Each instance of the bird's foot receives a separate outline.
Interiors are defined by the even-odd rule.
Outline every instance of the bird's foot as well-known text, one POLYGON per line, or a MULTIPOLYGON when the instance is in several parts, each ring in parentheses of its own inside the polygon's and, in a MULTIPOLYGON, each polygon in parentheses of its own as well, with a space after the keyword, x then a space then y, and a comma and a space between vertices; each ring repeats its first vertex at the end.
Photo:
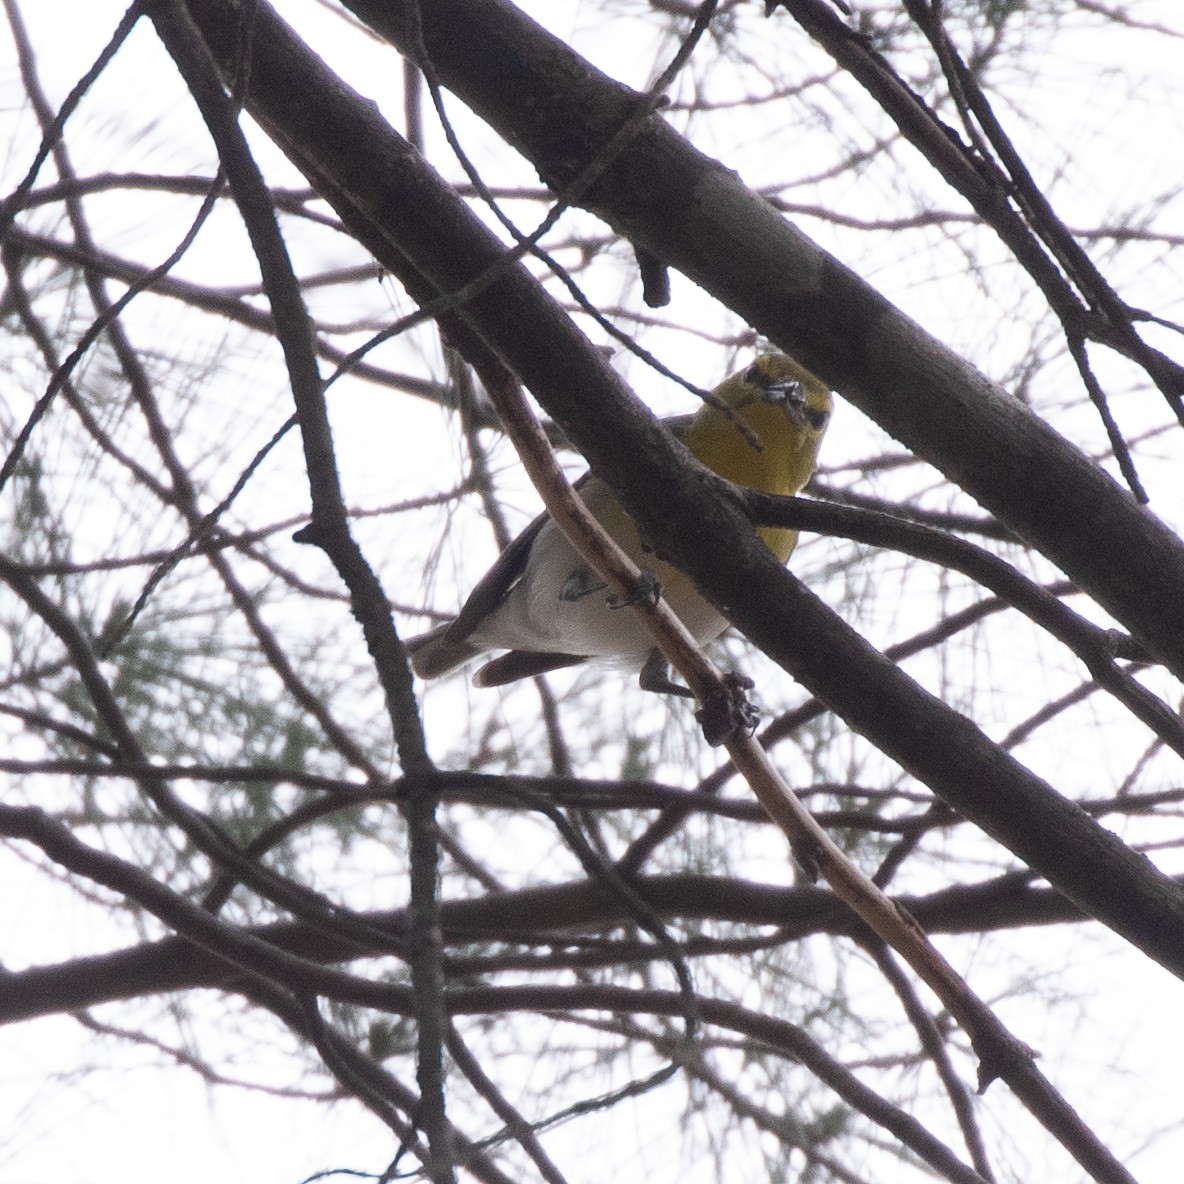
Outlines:
POLYGON ((661 585, 655 574, 647 569, 642 569, 634 586, 630 592, 624 595, 611 595, 605 599, 607 607, 616 610, 639 604, 657 605, 661 593, 661 585))
POLYGON ((738 673, 728 673, 723 676, 722 685, 710 694, 695 715, 703 730, 704 737, 711 746, 720 746, 735 738, 743 732, 751 735, 759 724, 760 711, 749 699, 747 692, 755 687, 752 679, 738 673))

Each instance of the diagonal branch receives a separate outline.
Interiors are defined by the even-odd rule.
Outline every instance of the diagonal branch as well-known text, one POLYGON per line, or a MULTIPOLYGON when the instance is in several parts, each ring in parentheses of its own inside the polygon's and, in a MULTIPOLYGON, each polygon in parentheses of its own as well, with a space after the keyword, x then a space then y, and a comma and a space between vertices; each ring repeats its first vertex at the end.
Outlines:
MULTIPOLYGON (((270 195, 237 121, 237 113, 223 89, 213 60, 185 5, 175 0, 152 10, 152 20, 195 99, 215 143, 256 255, 287 365, 303 439, 313 506, 312 524, 301 533, 302 540, 322 546, 345 582, 382 684, 402 764, 412 784, 403 809, 408 822, 412 914, 410 969, 417 1002, 417 1075, 422 1097, 418 1117, 427 1135, 431 1154, 427 1170, 436 1184, 454 1182, 452 1131, 445 1114, 443 1047, 444 1039, 443 984, 440 962, 437 884, 439 853, 435 817, 437 798, 422 775, 431 769, 411 687, 410 669, 379 583, 350 534, 318 368, 310 318, 279 228, 270 195)), ((250 61, 234 63, 249 77, 250 61)))
MULTIPOLYGON (((706 157, 656 117, 624 149, 581 204, 708 291, 832 386, 923 459, 934 465, 1058 566, 1146 644, 1153 654, 1184 679, 1184 635, 1178 627, 1178 607, 1184 586, 1184 547, 1177 536, 1051 427, 926 333, 850 270, 815 245, 721 164, 706 157)), ((558 192, 586 167, 637 103, 636 93, 613 81, 505 0, 437 0, 422 12, 422 38, 443 83, 529 160, 558 192)), ((405 0, 350 0, 348 7, 405 53, 409 49, 405 0)), ((219 0, 190 0, 195 11, 218 12, 219 0)))
MULTIPOLYGON (((488 353, 491 342, 611 486, 663 558, 673 562, 758 645, 850 724, 955 808, 1029 863, 1076 903, 1178 975, 1184 975, 1184 896, 1173 882, 995 745, 970 721, 927 692, 872 647, 776 562, 723 482, 692 463, 527 272, 374 110, 321 64, 265 4, 259 4, 252 27, 254 51, 248 107, 382 260, 416 290, 437 294, 474 286, 465 304, 451 313, 469 342, 488 353)), ((965 366, 932 343, 942 383, 896 388, 897 370, 877 352, 866 358, 858 345, 840 343, 839 360, 874 363, 868 387, 891 387, 895 409, 915 427, 944 425, 968 474, 998 473, 1016 460, 1029 475, 1006 475, 1017 489, 1034 484, 1042 518, 1059 538, 1058 516, 1072 517, 1068 532, 1088 546, 1090 567, 1111 542, 1140 624, 1138 639, 1184 668, 1184 641, 1176 611, 1184 581, 1184 548, 1175 536, 1134 504, 1111 480, 1018 404, 996 396, 980 377, 963 390, 968 425, 948 408, 934 415, 928 400, 949 404, 965 366), (976 416, 992 448, 965 446, 976 416), (1079 506, 1096 495, 1096 513, 1083 533, 1079 506), (1060 463, 1073 466, 1068 505, 1060 463), (1046 503, 1040 493, 1051 473, 1056 491, 1046 503)), ((763 318, 773 306, 810 329, 851 326, 818 314, 813 281, 809 306, 793 314, 789 278, 819 276, 820 255, 723 169, 694 158, 704 178, 675 177, 700 195, 727 190, 739 204, 726 224, 742 257, 744 306, 763 318), (778 242, 800 258, 777 260, 778 242)), ((238 39, 218 0, 189 0, 216 52, 233 52, 238 39)), ((905 331, 905 319, 847 274, 841 280, 857 309, 877 306, 878 334, 905 331)), ((711 256, 709 274, 737 274, 719 227, 694 242, 711 256)), ((425 39, 441 67, 431 30, 438 13, 476 0, 442 0, 424 9, 425 39)), ((663 139, 668 154, 695 156, 674 134, 651 128, 643 140, 663 139)), ((519 57, 523 50, 479 25, 491 40, 480 49, 519 57)), ((627 162, 651 183, 666 183, 647 160, 627 162)), ((899 364, 916 379, 917 359, 906 349, 899 364)), ((578 122, 579 114, 554 96, 550 104, 578 122)), ((669 199, 686 209, 688 193, 680 188, 669 199)), ((537 48, 538 30, 525 37, 525 48, 537 48)), ((459 38, 470 46, 474 31, 466 27, 459 38)))

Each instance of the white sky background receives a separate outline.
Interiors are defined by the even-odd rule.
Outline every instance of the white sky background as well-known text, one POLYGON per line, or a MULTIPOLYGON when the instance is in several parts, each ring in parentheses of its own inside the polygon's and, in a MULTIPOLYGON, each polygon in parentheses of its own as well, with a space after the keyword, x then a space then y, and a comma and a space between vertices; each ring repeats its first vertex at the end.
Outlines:
MULTIPOLYGON (((333 1107, 235 1089, 210 1089, 191 1071, 165 1066, 156 1052, 94 1037, 68 1018, 0 1030, 0 1180, 5 1184, 103 1184, 294 1181, 328 1166, 381 1169, 391 1148, 387 1132, 352 1102, 333 1107)), ((1025 975, 1045 975, 1064 1000, 1053 1008, 1003 1000, 1001 1015, 1025 1041, 1057 1054, 1041 1065, 1146 1184, 1178 1180, 1183 1144, 1184 1052, 1180 983, 1104 934, 1089 941, 1040 930, 1000 935, 979 946, 947 939, 937 942, 988 1000, 1025 975)), ((1098 226, 1137 195, 1150 216, 1161 195, 1176 191, 1184 173, 1184 101, 1178 67, 1184 41, 1130 31, 1059 35, 1028 59, 1039 66, 1008 90, 1016 111, 999 110, 1041 182, 1070 227, 1098 226)), ((943 340, 1001 380, 1028 347, 1029 298, 1007 309, 963 274, 966 263, 956 242, 938 243, 932 255, 909 255, 891 238, 875 243, 805 217, 803 230, 846 260, 857 250, 861 274, 943 340)), ((164 55, 145 24, 72 122, 68 143, 80 173, 109 168, 206 173, 211 157, 164 55)), ((440 471, 439 488, 448 488, 458 448, 443 429, 446 415, 403 398, 387 430, 378 430, 372 393, 344 382, 332 403, 350 501, 379 505, 421 490, 425 472, 440 471), (365 415, 351 415, 351 399, 366 398, 365 415)), ((130 943, 129 932, 95 933, 96 909, 11 852, 0 849, 0 960, 10 969, 130 943)), ((637 1116, 584 1120, 547 1140, 572 1181, 617 1175, 653 1184, 714 1179, 714 1162, 672 1162, 662 1135, 679 1121, 678 1106, 659 1095, 643 1103, 637 1116), (593 1171, 579 1158, 595 1141, 606 1157, 593 1171)), ((751 184, 811 174, 834 156, 833 140, 867 143, 863 129, 820 94, 816 120, 785 130, 786 107, 770 109, 770 131, 746 114, 691 123, 696 146, 723 159, 751 184)), ((623 4, 613 26, 600 3, 523 4, 602 68, 634 86, 647 82, 666 45, 623 4)), ((30 0, 24 7, 46 88, 56 105, 93 59, 123 10, 105 1, 30 0)), ((393 55, 361 38, 345 39, 329 15, 306 2, 282 5, 329 61, 401 126, 399 75, 393 55)), ((899 174, 875 169, 851 181, 840 211, 851 217, 887 217, 928 205, 961 211, 959 200, 904 160, 899 174)), ((1025 748, 1019 756, 1067 790, 1077 783, 1111 787, 1130 755, 1117 738, 1111 767, 1083 716, 1060 733, 1058 746, 1025 748)), ((223 376, 226 421, 207 426, 212 446, 232 422, 248 457, 273 423, 239 395, 259 383, 282 395, 283 376, 232 336, 235 352, 223 376)), ((1108 244, 1099 243, 1092 255, 1127 300, 1181 321, 1182 266, 1133 252, 1107 268, 1108 244)), ((123 209, 96 202, 110 249, 152 262, 170 250, 185 222, 157 203, 123 209)), ((23 175, 35 146, 32 115, 19 107, 20 86, 9 44, 0 40, 3 193, 23 175)), ((255 269, 232 217, 222 214, 177 273, 210 282, 254 281, 255 269)), ((1060 429, 1091 453, 1104 450, 1104 437, 1067 366, 1059 368, 1065 411, 1057 416, 1054 375, 1043 374, 1034 396, 1060 429)), ((1179 433, 1137 456, 1154 511, 1181 528, 1179 433)), ((1131 434, 1168 422, 1163 401, 1132 385, 1130 370, 1094 352, 1123 427, 1131 434)), ((651 334, 646 344, 704 386, 715 382, 718 353, 673 331, 651 334)), ((851 407, 841 407, 823 461, 830 467, 877 452, 882 438, 851 407)), ((489 181, 524 181, 454 99, 449 110, 489 181)), ((757 56, 800 52, 802 41, 785 15, 765 24, 755 3, 740 18, 759 33, 746 48, 757 56)), ((464 740, 444 721, 468 688, 454 683, 427 696, 428 720, 439 756, 464 740)), ((256 1043, 240 1051, 229 1040, 225 1071, 287 1087, 291 1062, 260 1063, 256 1043)), ((905 635, 932 614, 928 603, 912 619, 904 596, 890 619, 857 622, 878 644, 905 635)), ((733 329, 713 303, 675 276, 676 315, 733 329)), ((632 361, 626 373, 663 410, 685 410, 688 404, 632 361)), ((1127 4, 1139 20, 1180 23, 1179 0, 1127 4)), ((426 333, 400 355, 408 371, 440 370, 426 333)), ((252 496, 281 504, 287 479, 282 465, 261 475, 252 496)), ((821 577, 831 554, 825 543, 809 543, 795 566, 821 577)), ((233 1004, 209 992, 193 1008, 207 1029, 233 1004)), ((339 257, 314 257, 323 240, 295 241, 304 270, 338 265, 339 257)), ((601 278, 597 298, 639 306, 638 297, 601 278)), ((995 737, 1023 711, 1001 700, 995 737)), ((1077 1180, 1076 1168, 1056 1152, 1054 1180, 1077 1180)), ((1010 1102, 997 1083, 986 1106, 1005 1116, 1010 1102)), ((1005 656, 966 651, 967 662, 1003 664, 1005 656)), ((1067 658, 1048 683, 1072 685, 1067 658)), ((441 569, 434 603, 450 580, 451 553, 441 569)), ((459 174, 433 145, 431 159, 450 176, 459 174)), ((111 529, 100 523, 91 536, 99 553, 111 529)), ((135 1008, 120 1008, 112 1022, 134 1025, 135 1008)), ((1182 230, 1178 204, 1160 228, 1182 230)), ((408 309, 387 286, 392 317, 408 309)), ((476 522, 472 546, 492 547, 476 522)), ((1050 697, 1044 684, 1031 690, 1034 705, 1050 697)), ((278 1024, 271 1024, 280 1050, 290 1043, 278 1024)), ((201 361, 210 343, 194 341, 193 358, 201 361)), ((1015 1121, 1019 1143, 1035 1124, 1015 1121)), ((407 555, 390 555, 395 579, 407 555)), ((359 310, 334 309, 333 319, 346 320, 359 310)), ((372 551, 382 540, 359 529, 372 551)), ((523 522, 535 504, 523 493, 523 522)))

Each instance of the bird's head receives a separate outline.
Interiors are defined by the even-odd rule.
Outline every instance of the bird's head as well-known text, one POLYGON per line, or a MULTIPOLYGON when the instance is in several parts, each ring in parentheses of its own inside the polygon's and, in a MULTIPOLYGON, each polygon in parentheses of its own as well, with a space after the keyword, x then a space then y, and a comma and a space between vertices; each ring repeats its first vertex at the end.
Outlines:
POLYGON ((724 394, 724 401, 738 410, 758 399, 765 404, 780 408, 791 421, 808 432, 822 434, 833 410, 832 396, 825 384, 790 357, 782 353, 771 353, 760 356, 745 370, 731 380, 736 386, 724 394))
POLYGON ((832 412, 832 396, 825 383, 784 353, 765 353, 718 385, 682 434, 683 441, 702 463, 726 479, 768 492, 791 495, 803 487, 813 472, 820 444, 832 412))

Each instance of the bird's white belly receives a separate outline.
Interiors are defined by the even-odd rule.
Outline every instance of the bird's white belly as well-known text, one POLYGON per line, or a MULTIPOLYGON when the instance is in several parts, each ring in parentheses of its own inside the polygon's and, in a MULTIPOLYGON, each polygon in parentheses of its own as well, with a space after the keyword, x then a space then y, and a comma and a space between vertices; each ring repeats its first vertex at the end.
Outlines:
MULTIPOLYGON (((519 649, 618 659, 626 666, 640 666, 655 645, 639 616, 631 607, 610 608, 611 589, 604 585, 553 523, 547 522, 536 540, 522 577, 476 632, 473 639, 490 648, 519 649)), ((696 592, 688 579, 666 564, 643 554, 634 530, 631 537, 620 540, 634 559, 654 573, 671 607, 700 643, 712 640, 726 629, 727 621, 696 592)))

